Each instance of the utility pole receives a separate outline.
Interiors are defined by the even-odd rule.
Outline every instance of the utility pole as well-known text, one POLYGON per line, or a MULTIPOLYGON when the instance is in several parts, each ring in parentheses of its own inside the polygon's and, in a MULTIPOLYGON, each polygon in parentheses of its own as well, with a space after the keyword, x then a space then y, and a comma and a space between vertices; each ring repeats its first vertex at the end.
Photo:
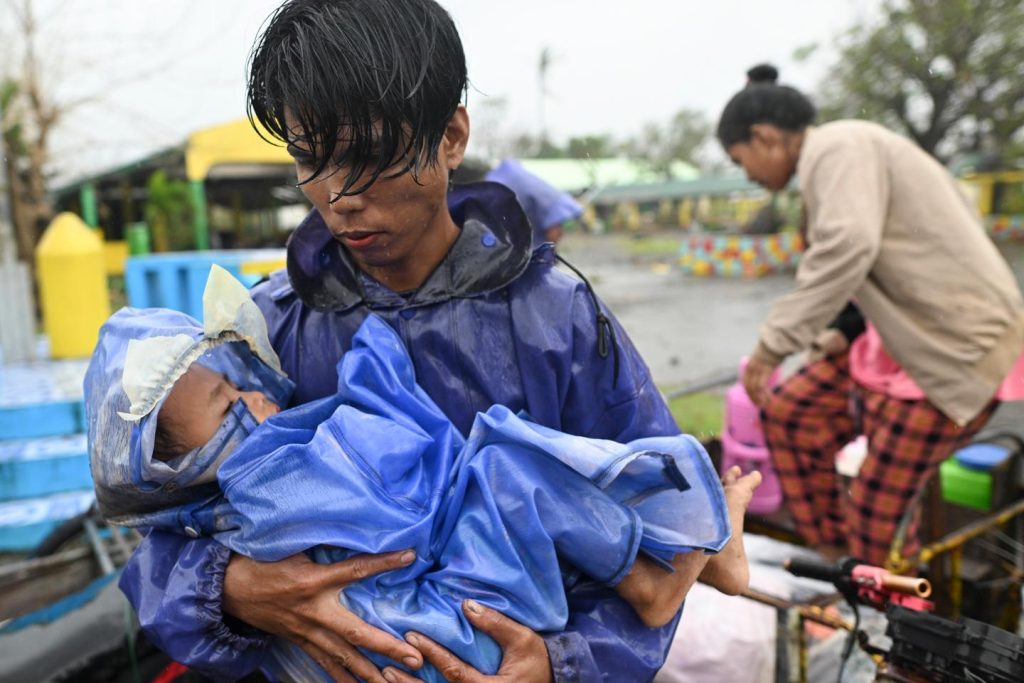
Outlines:
POLYGON ((540 144, 542 149, 548 147, 548 134, 546 122, 546 101, 548 96, 547 77, 548 73, 553 61, 553 56, 550 47, 544 47, 541 52, 538 67, 539 99, 539 129, 540 144))

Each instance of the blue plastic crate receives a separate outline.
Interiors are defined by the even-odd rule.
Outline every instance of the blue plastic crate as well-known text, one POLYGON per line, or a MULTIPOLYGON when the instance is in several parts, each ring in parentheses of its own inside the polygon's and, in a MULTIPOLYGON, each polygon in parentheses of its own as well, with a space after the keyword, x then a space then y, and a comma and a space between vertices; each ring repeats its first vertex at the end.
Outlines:
POLYGON ((28 551, 33 549, 55 528, 62 522, 86 511, 94 501, 94 493, 90 490, 63 493, 45 497, 0 503, 0 551, 28 551))
POLYGON ((211 266, 216 263, 250 287, 261 277, 251 271, 259 271, 258 264, 274 264, 284 261, 285 251, 281 249, 263 250, 234 250, 195 252, 177 252, 131 257, 127 260, 125 270, 125 283, 129 305, 138 308, 159 307, 168 308, 186 313, 198 319, 202 320, 202 296, 211 266))
POLYGON ((86 489, 92 487, 87 447, 87 440, 84 433, 67 436, 0 442, 0 501, 38 497, 62 492, 86 489))
POLYGON ((80 401, 53 401, 46 403, 14 407, 0 408, 0 440, 27 439, 70 434, 81 432, 84 426, 84 404, 80 401))
POLYGON ((87 364, 87 360, 43 362, 0 367, 0 440, 26 439, 71 434, 82 432, 86 429, 82 396, 82 384, 87 364))

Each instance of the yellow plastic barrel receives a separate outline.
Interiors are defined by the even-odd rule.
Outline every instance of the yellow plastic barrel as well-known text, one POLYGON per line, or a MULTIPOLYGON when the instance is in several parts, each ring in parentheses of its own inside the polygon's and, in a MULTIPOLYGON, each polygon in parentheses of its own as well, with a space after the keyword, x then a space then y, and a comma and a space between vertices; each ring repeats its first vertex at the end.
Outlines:
POLYGON ((50 224, 44 233, 36 251, 37 276, 45 331, 49 335, 52 358, 76 358, 90 355, 96 343, 99 329, 111 313, 106 275, 106 256, 102 241, 76 214, 66 212, 58 215, 50 224))

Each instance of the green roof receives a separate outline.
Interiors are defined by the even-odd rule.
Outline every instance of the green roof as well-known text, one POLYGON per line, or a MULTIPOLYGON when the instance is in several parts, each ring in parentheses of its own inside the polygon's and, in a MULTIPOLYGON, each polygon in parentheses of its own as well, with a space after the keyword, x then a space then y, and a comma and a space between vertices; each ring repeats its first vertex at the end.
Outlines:
POLYGON ((725 195, 735 193, 749 193, 766 192, 763 188, 741 176, 708 176, 701 178, 610 186, 601 189, 590 198, 591 202, 597 204, 611 204, 626 201, 640 202, 667 199, 680 199, 698 197, 705 195, 725 195))
MULTIPOLYGON (((584 190, 616 185, 626 185, 642 183, 652 183, 661 180, 661 176, 653 172, 643 163, 627 159, 617 158, 591 159, 533 159, 527 158, 519 160, 525 169, 561 190, 576 193, 584 190)), ((673 164, 673 172, 676 177, 693 179, 699 175, 697 169, 691 165, 680 161, 673 164)))

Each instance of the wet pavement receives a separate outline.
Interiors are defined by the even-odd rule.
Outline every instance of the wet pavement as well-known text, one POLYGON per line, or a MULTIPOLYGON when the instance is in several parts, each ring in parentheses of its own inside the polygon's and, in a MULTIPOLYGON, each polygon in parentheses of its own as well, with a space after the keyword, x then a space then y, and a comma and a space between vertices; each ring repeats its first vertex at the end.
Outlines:
POLYGON ((625 249, 628 239, 613 235, 599 236, 571 234, 560 247, 560 253, 587 276, 602 299, 616 315, 648 364, 659 386, 672 388, 713 375, 735 371, 739 359, 753 349, 761 320, 765 317, 773 300, 793 287, 792 276, 771 276, 753 280, 721 278, 702 278, 684 275, 671 257, 632 257, 625 249))

